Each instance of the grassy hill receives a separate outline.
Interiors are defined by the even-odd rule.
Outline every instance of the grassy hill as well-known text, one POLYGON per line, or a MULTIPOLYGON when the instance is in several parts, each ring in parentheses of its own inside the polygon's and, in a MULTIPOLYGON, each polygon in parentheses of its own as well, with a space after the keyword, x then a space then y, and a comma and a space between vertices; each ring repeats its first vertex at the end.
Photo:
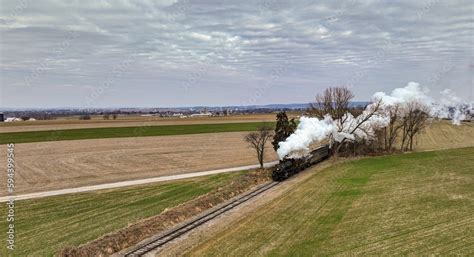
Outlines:
POLYGON ((261 207, 255 212, 228 226, 229 230, 223 231, 187 252, 191 256, 293 256, 356 255, 360 256, 375 255, 426 255, 433 254, 448 255, 457 254, 468 256, 474 254, 474 148, 459 149, 405 154, 363 159, 342 163, 313 174, 307 179, 285 192, 276 200, 261 207))

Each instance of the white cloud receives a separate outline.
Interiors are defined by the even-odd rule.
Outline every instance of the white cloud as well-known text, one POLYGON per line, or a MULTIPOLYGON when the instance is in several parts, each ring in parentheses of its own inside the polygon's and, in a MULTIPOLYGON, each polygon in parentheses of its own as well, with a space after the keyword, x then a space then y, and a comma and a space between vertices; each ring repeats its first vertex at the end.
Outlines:
MULTIPOLYGON (((23 8, 17 8, 18 1, 3 1, 0 13, 2 87, 10 96, 1 100, 0 106, 59 105, 62 98, 78 105, 84 102, 73 93, 74 86, 68 88, 72 93, 60 95, 52 85, 64 84, 97 86, 108 77, 116 64, 131 57, 137 58, 134 64, 113 85, 135 99, 135 104, 158 105, 241 103, 256 93, 252 88, 261 86, 263 81, 270 81, 276 72, 282 72, 272 89, 259 99, 260 103, 310 101, 314 94, 325 87, 337 84, 350 84, 356 89, 357 99, 368 99, 374 91, 384 90, 392 85, 414 80, 427 84, 423 79, 433 77, 448 59, 453 67, 439 79, 433 92, 448 87, 468 100, 473 98, 472 86, 472 10, 470 0, 438 2, 425 9, 423 4, 408 0, 391 3, 380 1, 362 1, 357 4, 326 1, 315 3, 311 1, 188 1, 139 1, 132 0, 110 1, 27 1, 28 5, 23 8), (45 72, 35 78, 34 85, 45 96, 28 99, 24 97, 23 80, 43 64, 45 72), (202 96, 186 99, 179 98, 186 92, 177 90, 196 73, 200 74, 191 87, 203 92, 202 96), (67 38, 70 30, 77 31, 78 37, 69 42, 67 38), (144 94, 157 96, 143 104, 140 99, 144 94), (68 46, 59 54, 54 52, 66 42, 68 46), (139 85, 147 90, 140 91, 129 85, 139 85), (207 67, 203 72, 194 68, 200 65, 207 67), (286 63, 290 67, 282 68, 282 64, 286 63), (417 16, 421 9, 424 15, 417 16)), ((95 105, 106 106, 120 103, 119 95, 115 95, 95 105)))
POLYGON ((349 36, 353 34, 354 33, 350 30, 346 30, 348 31, 344 31, 340 34, 343 36, 349 36))
POLYGON ((208 41, 212 40, 212 37, 208 35, 200 33, 193 32, 190 34, 190 38, 191 36, 192 38, 204 41, 208 41))

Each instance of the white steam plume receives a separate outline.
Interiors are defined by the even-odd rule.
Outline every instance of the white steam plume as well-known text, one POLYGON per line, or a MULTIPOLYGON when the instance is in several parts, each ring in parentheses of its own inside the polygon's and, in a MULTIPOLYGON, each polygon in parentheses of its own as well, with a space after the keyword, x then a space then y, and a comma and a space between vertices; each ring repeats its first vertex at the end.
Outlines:
POLYGON ((302 117, 300 118, 300 122, 295 132, 291 135, 283 142, 279 142, 279 148, 276 153, 279 155, 280 159, 282 159, 290 153, 294 154, 290 157, 298 157, 298 152, 304 151, 307 152, 311 144, 316 141, 321 141, 326 138, 337 130, 334 122, 330 116, 326 116, 324 119, 320 120, 318 118, 302 117))
POLYGON ((454 125, 460 125, 462 120, 465 120, 467 112, 470 106, 464 103, 461 98, 457 96, 450 89, 446 89, 441 92, 442 97, 440 101, 441 104, 437 106, 435 112, 437 117, 442 118, 451 118, 454 125))
POLYGON ((460 125, 462 120, 466 119, 466 115, 468 111, 469 107, 461 98, 457 96, 449 89, 441 90, 441 98, 437 101, 436 101, 428 95, 429 91, 427 88, 421 88, 418 82, 409 82, 407 86, 403 88, 398 88, 392 91, 391 95, 388 95, 383 92, 375 93, 373 99, 382 99, 383 105, 387 107, 386 109, 397 104, 402 106, 407 103, 414 102, 421 104, 428 108, 431 116, 434 118, 444 118, 451 119, 453 125, 460 125))
POLYGON ((390 96, 383 92, 378 92, 373 95, 373 99, 374 101, 378 100, 382 100, 382 104, 385 106, 393 106, 397 104, 403 104, 411 102, 417 102, 429 106, 433 104, 432 98, 428 96, 429 90, 425 88, 425 89, 420 87, 419 83, 413 82, 409 82, 408 85, 402 88, 397 88, 392 91, 390 96))
POLYGON ((298 157, 309 152, 309 146, 313 143, 328 139, 333 142, 341 142, 345 139, 351 141, 370 140, 374 138, 375 130, 388 126, 390 119, 390 112, 394 106, 399 106, 399 116, 404 117, 406 110, 405 106, 410 103, 416 103, 423 106, 428 110, 430 115, 435 118, 451 118, 453 124, 460 125, 461 120, 465 119, 468 108, 459 97, 455 96, 451 90, 444 90, 441 92, 443 97, 438 101, 434 101, 428 94, 430 90, 420 87, 419 83, 413 82, 409 82, 407 86, 395 89, 389 94, 382 92, 375 93, 372 98, 373 103, 367 106, 361 115, 355 117, 347 112, 341 120, 333 120, 330 116, 326 115, 324 119, 313 118, 309 117, 301 117, 300 122, 294 134, 290 135, 284 142, 279 142, 279 148, 277 152, 280 159, 287 157, 292 158, 298 157), (379 101, 382 101, 379 110, 375 113, 371 112, 379 101), (369 117, 364 123, 360 122, 369 117))

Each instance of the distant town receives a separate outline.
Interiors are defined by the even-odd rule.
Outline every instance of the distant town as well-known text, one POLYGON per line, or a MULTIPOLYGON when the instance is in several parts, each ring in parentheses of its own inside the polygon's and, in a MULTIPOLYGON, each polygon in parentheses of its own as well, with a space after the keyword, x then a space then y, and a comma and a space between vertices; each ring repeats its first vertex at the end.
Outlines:
MULTIPOLYGON (((52 120, 61 117, 67 117, 76 116, 82 120, 88 120, 93 116, 102 115, 104 120, 116 119, 118 115, 137 115, 154 117, 173 118, 207 117, 220 116, 254 114, 260 114, 271 113, 281 111, 304 111, 308 109, 309 104, 273 104, 271 105, 233 106, 213 107, 204 106, 186 107, 152 108, 62 108, 38 109, 0 109, 0 121, 11 122, 18 121, 52 120)), ((361 102, 353 102, 354 107, 358 105, 362 106, 367 103, 361 102)))
MULTIPOLYGON (((105 120, 115 120, 119 115, 122 116, 130 115, 148 117, 174 118, 217 117, 235 115, 264 114, 275 113, 283 111, 305 113, 311 104, 296 104, 275 104, 263 105, 241 106, 224 106, 220 107, 198 106, 191 107, 141 108, 126 107, 120 108, 26 108, 22 109, 8 108, 0 108, 0 122, 36 121, 37 120, 53 120, 62 117, 75 117, 80 120, 88 120, 95 116, 101 117, 105 120)), ((357 101, 350 104, 353 108, 362 108, 368 104, 368 102, 357 101)), ((468 115, 466 120, 470 121, 474 119, 474 110, 467 110, 468 115)))

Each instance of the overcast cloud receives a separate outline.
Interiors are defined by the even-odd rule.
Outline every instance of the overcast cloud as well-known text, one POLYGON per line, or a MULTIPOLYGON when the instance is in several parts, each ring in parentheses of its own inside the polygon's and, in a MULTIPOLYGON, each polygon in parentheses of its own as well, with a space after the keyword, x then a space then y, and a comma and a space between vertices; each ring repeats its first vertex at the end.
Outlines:
POLYGON ((124 106, 151 107, 207 105, 241 105, 279 103, 299 103, 311 101, 314 95, 329 86, 343 85, 353 88, 358 100, 367 100, 376 91, 387 91, 414 81, 429 88, 435 98, 442 89, 449 88, 468 101, 473 101, 473 53, 474 37, 473 28, 474 2, 446 0, 394 1, 293 1, 262 0, 244 1, 133 1, 129 0, 113 1, 40 1, 28 0, 12 1, 2 0, 0 12, 1 54, 1 84, 0 107, 115 107, 124 106))

